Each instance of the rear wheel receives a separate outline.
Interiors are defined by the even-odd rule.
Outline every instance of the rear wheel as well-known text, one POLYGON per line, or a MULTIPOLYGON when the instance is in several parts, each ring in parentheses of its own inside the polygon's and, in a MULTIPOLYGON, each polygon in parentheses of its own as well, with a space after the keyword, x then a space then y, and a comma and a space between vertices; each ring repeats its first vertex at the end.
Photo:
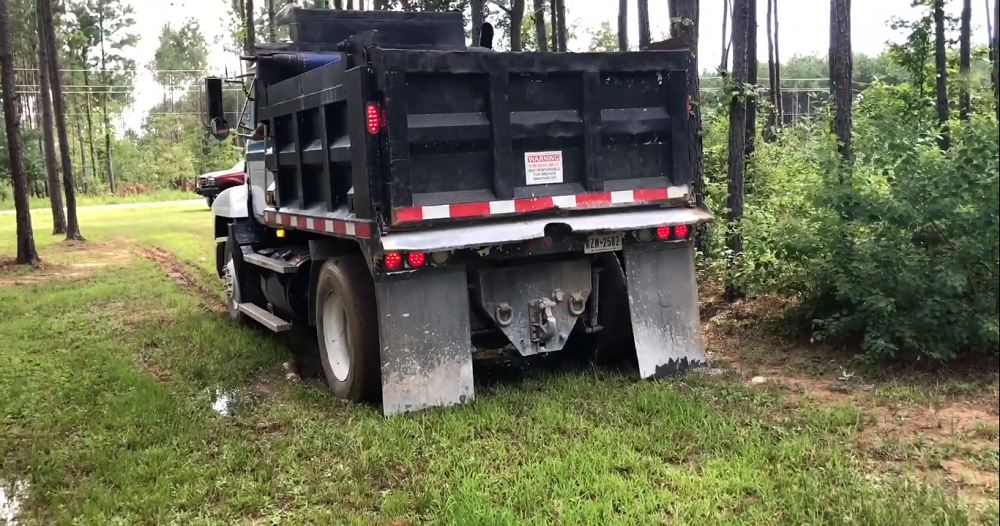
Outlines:
POLYGON ((227 314, 230 320, 236 322, 245 323, 247 319, 246 315, 237 309, 241 301, 240 288, 238 285, 240 279, 236 263, 233 258, 233 246, 227 241, 225 245, 224 256, 223 277, 225 285, 227 314))
POLYGON ((315 309, 317 334, 321 361, 328 386, 337 397, 357 402, 376 399, 380 391, 378 323, 373 280, 361 256, 347 256, 323 261, 318 278, 315 309))

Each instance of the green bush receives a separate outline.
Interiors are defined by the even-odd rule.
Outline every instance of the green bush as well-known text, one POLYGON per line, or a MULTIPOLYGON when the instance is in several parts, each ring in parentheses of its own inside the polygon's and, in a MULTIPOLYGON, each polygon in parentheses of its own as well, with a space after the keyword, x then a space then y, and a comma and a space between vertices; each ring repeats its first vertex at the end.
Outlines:
MULTIPOLYGON (((932 116, 908 104, 907 87, 890 87, 877 84, 863 92, 855 108, 854 146, 856 157, 852 171, 843 170, 825 119, 786 130, 774 143, 759 142, 747 179, 746 212, 740 228, 746 248, 731 276, 748 293, 784 293, 801 299, 799 314, 812 325, 815 339, 861 337, 863 349, 871 359, 885 359, 905 352, 945 361, 965 352, 998 352, 1000 305, 1000 144, 995 115, 975 115, 968 123, 952 122, 952 148, 945 153, 937 147, 932 116)), ((718 170, 718 136, 725 134, 724 126, 712 123, 706 133, 706 166, 718 170)), ((725 174, 710 176, 710 200, 721 217, 725 212, 725 174)), ((724 256, 724 220, 710 241, 713 253, 724 256)))

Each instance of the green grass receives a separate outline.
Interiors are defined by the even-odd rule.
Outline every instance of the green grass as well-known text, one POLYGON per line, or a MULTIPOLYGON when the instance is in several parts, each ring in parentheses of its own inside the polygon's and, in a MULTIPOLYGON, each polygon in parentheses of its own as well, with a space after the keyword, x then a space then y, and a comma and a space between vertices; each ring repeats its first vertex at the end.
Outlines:
MULTIPOLYGON (((137 243, 169 250, 181 260, 192 263, 208 271, 214 268, 214 255, 212 241, 213 227, 211 210, 203 203, 169 204, 154 207, 80 210, 79 215, 81 231, 85 238, 91 241, 111 243, 127 248, 137 243)), ((65 252, 56 249, 48 257, 44 249, 57 246, 64 241, 64 236, 51 236, 51 214, 47 210, 32 214, 36 245, 42 252, 43 263, 48 258, 58 263, 67 258, 65 252)), ((0 215, 0 254, 12 254, 15 250, 15 217, 11 214, 0 215)))
MULTIPOLYGON (((90 275, 0 288, 0 480, 25 482, 30 486, 22 517, 27 524, 313 524, 752 525, 803 524, 954 525, 995 523, 995 501, 979 512, 941 488, 912 476, 874 472, 854 443, 867 424, 856 406, 788 401, 777 388, 751 388, 728 377, 690 376, 659 382, 636 382, 627 376, 593 369, 530 368, 516 381, 477 386, 477 400, 471 405, 385 419, 376 408, 338 402, 323 387, 285 382, 280 365, 290 358, 284 341, 259 331, 237 327, 204 310, 197 298, 179 288, 156 264, 142 258, 113 263, 90 275), (220 390, 236 400, 232 415, 217 415, 210 406, 220 390)), ((210 215, 198 206, 82 212, 83 233, 92 240, 119 248, 138 242, 171 250, 202 279, 211 280, 210 215)), ((58 238, 39 236, 44 259, 56 266, 82 260, 80 253, 55 244, 58 238)), ((0 255, 13 249, 13 224, 0 216, 0 255)))
MULTIPOLYGON (((176 201, 196 199, 201 198, 195 193, 177 190, 156 190, 150 192, 128 196, 106 195, 78 195, 77 200, 78 206, 110 205, 121 204, 144 203, 166 201, 176 201)), ((48 198, 30 198, 31 209, 46 209, 51 206, 48 198)), ((12 197, 8 196, 0 202, 0 211, 14 210, 14 203, 12 197)))

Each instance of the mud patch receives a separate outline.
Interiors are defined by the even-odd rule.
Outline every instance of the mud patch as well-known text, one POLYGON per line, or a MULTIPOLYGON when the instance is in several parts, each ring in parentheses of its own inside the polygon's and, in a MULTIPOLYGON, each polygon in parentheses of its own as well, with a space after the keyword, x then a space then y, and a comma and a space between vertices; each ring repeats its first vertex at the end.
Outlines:
POLYGON ((811 343, 797 337, 782 337, 780 329, 785 311, 794 304, 779 298, 745 299, 731 303, 722 300, 720 292, 702 297, 703 332, 708 363, 752 389, 776 388, 782 392, 788 410, 795 411, 808 400, 830 405, 847 405, 859 408, 865 417, 854 443, 861 460, 877 471, 902 476, 914 475, 975 503, 994 500, 997 492, 998 379, 996 358, 979 358, 934 369, 921 363, 897 363, 869 367, 848 350, 811 343))
POLYGON ((14 264, 14 260, 0 260, 0 286, 24 286, 47 282, 53 280, 75 280, 84 279, 104 269, 124 266, 133 257, 132 253, 109 244, 95 243, 67 242, 43 249, 41 263, 33 266, 14 264))
POLYGON ((220 299, 217 291, 199 283, 197 279, 192 276, 201 270, 191 268, 180 261, 168 251, 154 247, 143 247, 136 250, 139 254, 157 263, 175 282, 180 287, 196 296, 207 310, 222 314, 226 312, 225 307, 220 299))

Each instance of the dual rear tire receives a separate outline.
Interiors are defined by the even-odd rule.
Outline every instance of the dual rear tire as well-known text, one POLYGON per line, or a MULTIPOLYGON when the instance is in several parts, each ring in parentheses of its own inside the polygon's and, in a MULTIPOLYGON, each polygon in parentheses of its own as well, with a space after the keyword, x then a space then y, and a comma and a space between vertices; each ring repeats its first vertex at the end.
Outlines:
MULTIPOLYGON (((316 330, 320 360, 329 389, 339 398, 358 402, 378 399, 380 392, 379 356, 377 314, 374 286, 371 276, 361 256, 345 256, 323 261, 319 273, 315 300, 316 330)), ((237 308, 242 300, 238 284, 241 277, 240 269, 233 258, 233 247, 228 242, 225 246, 222 272, 226 290, 227 317, 235 323, 246 324, 249 318, 237 308)))
POLYGON ((374 283, 362 256, 343 256, 324 261, 319 272, 315 301, 316 327, 320 359, 329 389, 339 398, 357 402, 379 399, 381 390, 377 308, 375 304, 374 283))

